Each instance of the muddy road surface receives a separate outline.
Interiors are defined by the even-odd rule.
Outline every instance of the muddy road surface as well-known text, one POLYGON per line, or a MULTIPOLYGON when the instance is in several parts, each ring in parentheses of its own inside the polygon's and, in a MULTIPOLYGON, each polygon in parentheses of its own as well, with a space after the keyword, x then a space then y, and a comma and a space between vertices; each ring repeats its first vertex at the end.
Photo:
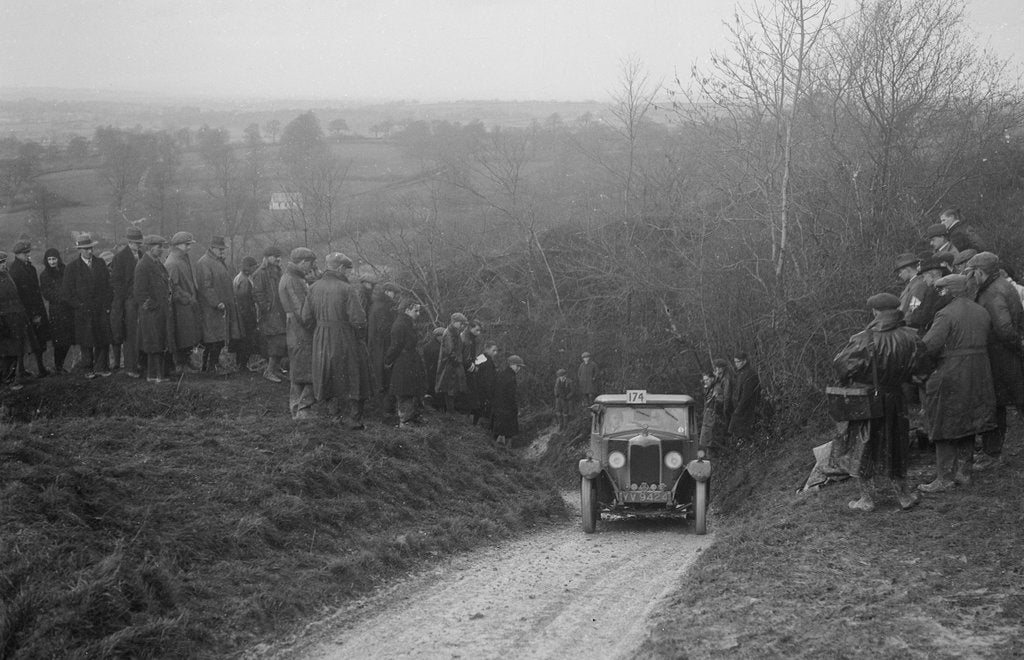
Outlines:
POLYGON ((305 633, 282 647, 264 650, 260 657, 333 659, 362 658, 614 658, 630 656, 647 635, 649 617, 704 548, 710 545, 713 536, 695 536, 691 524, 672 519, 602 520, 596 534, 584 535, 578 521, 578 493, 566 498, 575 506, 576 516, 568 522, 498 546, 465 554, 350 606, 324 620, 310 625, 305 633))

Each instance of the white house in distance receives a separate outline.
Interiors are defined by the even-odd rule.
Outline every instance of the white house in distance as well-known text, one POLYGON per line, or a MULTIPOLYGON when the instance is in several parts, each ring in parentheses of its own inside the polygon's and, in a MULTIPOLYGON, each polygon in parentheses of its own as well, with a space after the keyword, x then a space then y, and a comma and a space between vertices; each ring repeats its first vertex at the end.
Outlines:
POLYGON ((293 192, 279 192, 271 194, 269 209, 271 211, 280 211, 301 210, 303 205, 302 197, 301 193, 293 192))

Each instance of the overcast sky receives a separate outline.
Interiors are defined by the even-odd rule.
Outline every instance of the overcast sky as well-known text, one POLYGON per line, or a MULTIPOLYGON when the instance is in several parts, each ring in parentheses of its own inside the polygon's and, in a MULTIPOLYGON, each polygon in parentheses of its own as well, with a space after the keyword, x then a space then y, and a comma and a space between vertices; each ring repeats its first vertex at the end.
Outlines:
MULTIPOLYGON (((466 98, 604 100, 615 85, 620 60, 632 54, 640 58, 656 78, 670 78, 677 69, 685 74, 694 60, 725 44, 722 22, 732 16, 731 0, 33 0, 0 0, 0 32, 5 48, 0 63, 0 85, 125 90, 220 97, 394 99, 446 100, 466 98)), ((970 23, 986 45, 1002 56, 1024 63, 1024 0, 969 0, 970 23)))

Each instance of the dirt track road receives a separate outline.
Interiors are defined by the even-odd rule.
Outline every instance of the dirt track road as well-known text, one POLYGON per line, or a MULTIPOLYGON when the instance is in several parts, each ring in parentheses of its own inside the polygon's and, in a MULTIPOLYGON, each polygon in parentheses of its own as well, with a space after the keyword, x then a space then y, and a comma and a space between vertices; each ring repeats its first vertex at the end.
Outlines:
POLYGON ((623 520, 602 522, 596 535, 583 535, 577 520, 502 545, 464 555, 389 590, 358 603, 313 626, 303 638, 270 654, 279 658, 559 658, 616 658, 630 655, 646 636, 648 616, 713 537, 695 535, 678 520, 623 520))

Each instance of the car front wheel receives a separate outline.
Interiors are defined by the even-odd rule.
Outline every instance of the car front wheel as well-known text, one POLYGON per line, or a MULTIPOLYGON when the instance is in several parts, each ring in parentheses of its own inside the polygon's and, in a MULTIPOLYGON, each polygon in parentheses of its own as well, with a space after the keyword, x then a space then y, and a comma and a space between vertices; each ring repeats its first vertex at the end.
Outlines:
POLYGON ((598 508, 596 483, 593 479, 581 478, 581 502, 582 526, 585 533, 594 533, 596 529, 596 525, 599 515, 598 508))
POLYGON ((707 531, 707 522, 706 518, 707 514, 708 482, 704 481, 695 483, 695 492, 693 505, 694 515, 694 530, 697 535, 704 535, 707 531))

